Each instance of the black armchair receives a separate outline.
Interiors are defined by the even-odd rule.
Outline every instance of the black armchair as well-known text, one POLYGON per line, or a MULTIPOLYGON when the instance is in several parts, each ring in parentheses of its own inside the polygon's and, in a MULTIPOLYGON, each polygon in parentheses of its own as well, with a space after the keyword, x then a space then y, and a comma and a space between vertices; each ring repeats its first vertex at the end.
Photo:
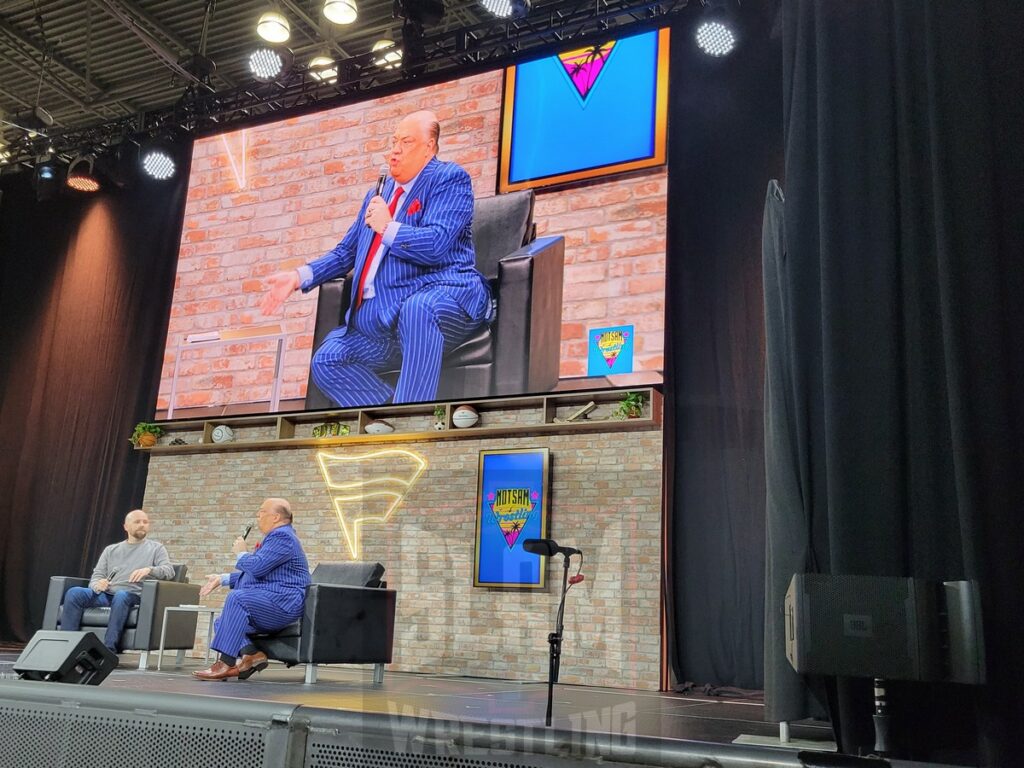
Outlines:
MULTIPOLYGON (((474 207, 473 235, 477 267, 490 283, 496 310, 495 320, 448 354, 444 359, 438 399, 466 399, 499 395, 550 391, 557 384, 559 371, 564 260, 564 238, 560 236, 536 238, 533 220, 534 192, 530 190, 477 199, 474 207)), ((342 324, 348 308, 352 281, 350 275, 320 285, 312 347, 316 349, 330 331, 342 324)), ((317 389, 310 375, 305 404, 306 409, 328 408, 335 405, 317 389)), ((398 378, 395 370, 389 377, 398 378)))
MULTIPOLYGON (((146 669, 150 651, 158 649, 164 620, 164 609, 172 606, 198 604, 200 585, 186 583, 187 565, 174 565, 175 576, 172 581, 149 579, 143 580, 140 603, 131 610, 121 638, 121 648, 142 651, 138 669, 146 669)), ((59 630, 64 596, 71 587, 88 587, 89 579, 53 575, 50 580, 41 630, 59 630)), ((183 651, 194 647, 198 615, 194 613, 172 613, 168 621, 164 649, 183 651)), ((81 630, 91 631, 102 639, 110 614, 110 608, 88 608, 83 613, 81 630)))
POLYGON ((273 659, 285 662, 290 667, 299 664, 306 664, 305 683, 316 683, 317 664, 341 663, 374 664, 374 684, 382 683, 384 664, 392 661, 396 601, 396 591, 389 590, 381 579, 385 569, 380 563, 351 562, 347 563, 320 563, 312 572, 302 619, 277 632, 252 636, 253 644, 273 659))

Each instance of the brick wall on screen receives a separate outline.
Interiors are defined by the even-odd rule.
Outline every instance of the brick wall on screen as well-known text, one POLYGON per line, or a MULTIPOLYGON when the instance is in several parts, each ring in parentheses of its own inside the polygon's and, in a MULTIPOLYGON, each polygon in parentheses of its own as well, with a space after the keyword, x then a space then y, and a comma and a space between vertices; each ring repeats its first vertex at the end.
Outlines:
MULTIPOLYGON (((414 109, 435 109, 442 125, 441 159, 457 161, 471 173, 477 197, 495 194, 501 97, 501 73, 490 73, 246 130, 236 133, 196 141, 158 407, 166 409, 176 346, 187 334, 280 321, 290 335, 284 355, 282 399, 300 398, 305 395, 317 293, 291 297, 281 317, 261 318, 257 307, 266 275, 318 257, 336 245, 357 211, 364 195, 375 179, 396 120, 414 109)), ((536 218, 539 234, 564 234, 567 239, 561 376, 586 375, 586 330, 628 322, 635 325, 635 370, 663 370, 666 172, 658 169, 539 194, 536 218)), ((181 362, 175 408, 269 399, 274 360, 272 344, 251 342, 191 351, 181 362)))
MULTIPOLYGON (((552 436, 542 440, 516 438, 439 441, 401 445, 422 455, 429 465, 411 494, 386 525, 364 527, 364 559, 384 562, 389 585, 398 591, 394 670, 542 681, 547 678, 547 634, 552 631, 561 579, 560 557, 549 562, 545 591, 502 590, 472 587, 478 452, 482 449, 550 446, 552 466, 550 535, 585 552, 585 582, 569 590, 560 682, 656 690, 659 683, 659 595, 661 504, 661 431, 552 436)), ((145 503, 153 521, 151 536, 165 543, 174 560, 188 563, 193 582, 201 581, 203 574, 231 569, 230 546, 266 495, 284 495, 292 501, 298 531, 311 562, 350 559, 311 448, 151 457, 145 503)), ((206 632, 205 619, 200 619, 195 655, 202 651, 206 632)), ((380 446, 354 446, 330 449, 366 453, 380 446)), ((223 589, 203 601, 212 605, 222 604, 223 589)))

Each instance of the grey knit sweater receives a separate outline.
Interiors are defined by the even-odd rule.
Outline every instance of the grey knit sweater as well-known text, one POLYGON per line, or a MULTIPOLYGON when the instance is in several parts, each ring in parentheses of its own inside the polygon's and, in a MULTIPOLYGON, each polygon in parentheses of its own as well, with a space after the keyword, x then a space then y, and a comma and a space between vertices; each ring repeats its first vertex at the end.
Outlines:
POLYGON ((101 554, 90 579, 90 588, 105 577, 110 583, 106 591, 111 592, 126 590, 139 593, 142 587, 141 581, 132 583, 128 580, 132 572, 139 568, 152 567, 153 569, 148 578, 165 579, 173 579, 174 571, 165 547, 161 543, 147 538, 138 543, 130 543, 126 540, 107 546, 101 554))

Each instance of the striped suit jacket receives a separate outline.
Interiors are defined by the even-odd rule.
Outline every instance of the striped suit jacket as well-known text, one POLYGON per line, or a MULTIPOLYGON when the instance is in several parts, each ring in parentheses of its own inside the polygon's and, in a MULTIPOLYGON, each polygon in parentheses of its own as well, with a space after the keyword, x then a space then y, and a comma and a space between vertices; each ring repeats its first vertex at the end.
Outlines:
POLYGON ((307 587, 310 583, 308 562, 300 542, 292 526, 288 525, 271 530, 264 538, 259 548, 239 558, 236 564, 236 571, 230 574, 229 585, 232 589, 256 589, 275 595, 283 613, 292 616, 301 615, 307 587))
MULTIPOLYGON (((474 323, 482 323, 490 318, 490 293, 485 279, 476 268, 472 237, 473 193, 470 176, 456 163, 439 161, 435 156, 429 161, 405 196, 394 218, 401 225, 390 249, 385 252, 374 279, 374 298, 363 303, 358 312, 358 330, 369 336, 384 336, 393 334, 402 304, 409 295, 428 287, 443 286, 474 323)), ((314 277, 302 290, 308 291, 326 281, 343 275, 354 269, 355 276, 361 274, 374 233, 364 220, 366 208, 375 193, 371 189, 365 197, 356 219, 343 238, 333 250, 309 264, 314 277)), ((381 195, 389 201, 397 183, 389 177, 381 195)))

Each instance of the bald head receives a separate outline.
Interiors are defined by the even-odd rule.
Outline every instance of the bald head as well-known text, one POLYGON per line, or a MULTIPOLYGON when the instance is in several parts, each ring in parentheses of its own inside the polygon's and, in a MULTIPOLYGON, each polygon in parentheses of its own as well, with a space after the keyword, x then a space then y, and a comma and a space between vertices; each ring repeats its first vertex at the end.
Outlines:
POLYGON ((138 543, 145 539, 148 533, 150 522, 148 515, 145 510, 139 509, 130 511, 125 517, 124 522, 124 530, 126 531, 129 542, 138 543))
POLYGON ((400 184, 406 184, 418 175, 437 152, 440 130, 436 115, 429 110, 421 110, 405 116, 397 125, 391 143, 391 149, 388 155, 388 164, 392 177, 400 184))
POLYGON ((432 142, 434 154, 438 151, 440 128, 436 114, 429 110, 422 110, 411 113, 404 119, 410 121, 410 125, 415 125, 425 139, 432 142))
POLYGON ((290 522, 292 521, 292 515, 289 502, 285 499, 272 497, 265 500, 264 504, 268 506, 274 513, 278 514, 290 522))
POLYGON ((293 520, 289 502, 285 499, 272 497, 264 500, 257 513, 257 524, 261 532, 265 534, 276 528, 291 524, 293 520))

